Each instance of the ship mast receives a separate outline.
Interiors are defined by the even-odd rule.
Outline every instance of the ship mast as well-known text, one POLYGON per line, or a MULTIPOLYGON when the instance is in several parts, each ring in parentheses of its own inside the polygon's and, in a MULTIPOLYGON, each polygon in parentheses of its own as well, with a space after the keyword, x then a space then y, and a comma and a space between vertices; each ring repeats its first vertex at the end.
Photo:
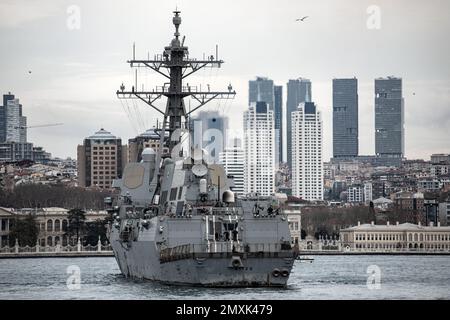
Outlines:
POLYGON ((192 113, 214 99, 231 99, 235 97, 235 92, 230 84, 227 91, 204 91, 198 90, 196 86, 183 85, 183 80, 199 70, 207 66, 220 68, 223 61, 218 59, 216 50, 216 56, 212 55, 205 59, 200 60, 189 58, 188 51, 188 47, 184 46, 184 39, 180 42, 179 27, 181 23, 180 11, 175 10, 173 19, 172 20, 175 27, 174 39, 171 41, 170 45, 165 47, 163 54, 159 54, 155 55, 153 60, 136 60, 134 46, 133 49, 133 59, 128 61, 131 67, 137 68, 142 67, 149 68, 170 80, 162 86, 157 86, 153 91, 138 91, 137 80, 137 76, 131 91, 126 91, 123 83, 117 93, 118 98, 123 99, 139 99, 163 115, 162 131, 160 134, 160 145, 158 155, 159 159, 162 153, 163 147, 166 141, 164 132, 169 131, 169 138, 166 145, 170 154, 174 147, 181 140, 181 135, 173 135, 176 130, 189 129, 188 117, 192 113), (187 97, 192 97, 198 104, 187 113, 183 99, 187 97), (155 101, 163 97, 167 97, 167 102, 165 111, 160 110, 155 104, 155 101))

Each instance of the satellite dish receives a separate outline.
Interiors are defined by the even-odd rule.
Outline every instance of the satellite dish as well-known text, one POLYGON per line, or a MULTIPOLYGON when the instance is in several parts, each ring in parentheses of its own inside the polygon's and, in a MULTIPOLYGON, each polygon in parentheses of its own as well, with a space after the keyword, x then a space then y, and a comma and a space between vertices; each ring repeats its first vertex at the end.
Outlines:
POLYGON ((219 178, 220 180, 220 188, 225 188, 226 184, 226 176, 225 171, 222 165, 214 164, 213 164, 209 166, 211 181, 211 183, 215 186, 219 186, 219 178))
POLYGON ((208 170, 206 166, 202 164, 197 164, 192 167, 192 171, 194 174, 195 175, 199 177, 203 176, 207 174, 208 170))

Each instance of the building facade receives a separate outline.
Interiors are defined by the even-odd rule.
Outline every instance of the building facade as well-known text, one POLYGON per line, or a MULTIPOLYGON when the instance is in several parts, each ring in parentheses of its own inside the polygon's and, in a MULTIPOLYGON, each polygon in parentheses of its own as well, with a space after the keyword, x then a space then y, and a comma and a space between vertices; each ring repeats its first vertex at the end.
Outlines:
POLYGON ((356 78, 349 79, 333 79, 333 157, 337 158, 342 157, 354 157, 358 156, 358 145, 359 141, 358 134, 358 83, 356 78))
POLYGON ((402 78, 387 77, 375 79, 375 152, 377 156, 384 158, 388 158, 398 159, 400 166, 404 153, 404 101, 402 93, 402 78))
POLYGON ((323 170, 322 151, 323 139, 321 114, 313 102, 306 102, 299 105, 298 110, 292 113, 292 179, 292 195, 306 200, 323 200, 323 170))
POLYGON ((77 151, 77 156, 78 184, 82 187, 97 187, 101 189, 106 189, 110 188, 114 179, 121 177, 124 168, 127 162, 127 146, 121 144, 121 140, 102 128, 92 136, 87 137, 84 141, 83 145, 79 145, 77 151))
POLYGON ((15 99, 15 96, 9 92, 8 94, 4 94, 3 97, 3 102, 1 106, 0 107, 0 143, 6 142, 6 134, 7 128, 6 115, 8 102, 15 99))
POLYGON ((227 147, 224 151, 220 153, 220 162, 224 167, 224 169, 228 177, 232 177, 234 185, 231 190, 239 196, 243 196, 244 192, 244 151, 240 145, 236 143, 233 147, 227 147))
POLYGON ((31 143, 9 142, 0 143, 0 162, 10 162, 26 160, 34 160, 33 151, 33 144, 31 143))
POLYGON ((268 104, 264 102, 257 102, 251 104, 248 110, 244 112, 244 194, 252 193, 262 196, 270 196, 274 191, 275 169, 275 146, 274 113, 269 108, 268 104))
POLYGON ((307 79, 300 78, 293 80, 289 80, 287 84, 286 118, 287 128, 286 138, 287 162, 290 168, 292 168, 292 112, 296 112, 300 103, 307 102, 311 102, 311 82, 307 79))
POLYGON ((202 145, 200 147, 206 150, 212 163, 219 163, 219 155, 223 150, 227 143, 228 118, 216 111, 200 111, 194 116, 190 118, 190 125, 193 130, 193 146, 196 147, 201 141, 202 145))
POLYGON ((450 227, 444 227, 439 225, 431 226, 423 226, 420 224, 415 224, 407 223, 392 225, 388 223, 385 225, 364 224, 340 230, 340 237, 344 249, 387 251, 393 251, 397 250, 404 251, 450 251, 450 227))
POLYGON ((284 117, 283 108, 283 86, 274 86, 274 105, 275 127, 275 160, 277 164, 283 162, 283 115, 284 117))
MULTIPOLYGON (((67 232, 70 222, 68 218, 68 209, 53 207, 48 208, 30 209, 18 209, 0 208, 0 226, 1 246, 7 246, 10 241, 9 234, 12 228, 13 220, 31 214, 35 215, 39 231, 38 240, 38 244, 41 246, 54 246, 58 244, 65 246, 69 244, 76 244, 76 239, 69 239, 67 232)), ((105 211, 87 211, 85 214, 86 222, 92 222, 98 220, 104 221, 103 220, 108 217, 108 213, 105 211)))
MULTIPOLYGON (((151 148, 156 151, 158 151, 160 144, 160 136, 154 129, 150 129, 136 137, 128 140, 128 163, 136 162, 140 162, 142 159, 142 151, 146 148, 151 148)), ((168 152, 169 149, 166 147, 164 147, 163 154, 168 152)))
POLYGON ((249 106, 253 103, 260 102, 265 102, 269 105, 269 110, 274 110, 275 99, 274 94, 274 85, 273 80, 269 79, 265 77, 257 77, 256 80, 249 80, 249 106))
POLYGON ((257 77, 256 80, 249 80, 249 104, 259 102, 267 102, 269 109, 274 111, 275 133, 275 162, 278 164, 283 161, 283 146, 282 148, 283 140, 283 129, 282 125, 283 119, 283 97, 282 99, 283 91, 283 87, 274 85, 273 80, 263 77, 257 77))

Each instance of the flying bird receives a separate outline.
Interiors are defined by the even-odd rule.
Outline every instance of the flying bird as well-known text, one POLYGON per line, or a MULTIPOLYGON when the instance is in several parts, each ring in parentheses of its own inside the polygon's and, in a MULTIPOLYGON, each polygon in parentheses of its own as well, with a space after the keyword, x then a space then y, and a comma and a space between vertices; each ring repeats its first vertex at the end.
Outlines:
POLYGON ((296 19, 296 21, 304 21, 307 17, 308 19, 308 16, 304 16, 304 17, 296 19))
POLYGON ((30 70, 27 72, 30 74, 33 72, 30 70))

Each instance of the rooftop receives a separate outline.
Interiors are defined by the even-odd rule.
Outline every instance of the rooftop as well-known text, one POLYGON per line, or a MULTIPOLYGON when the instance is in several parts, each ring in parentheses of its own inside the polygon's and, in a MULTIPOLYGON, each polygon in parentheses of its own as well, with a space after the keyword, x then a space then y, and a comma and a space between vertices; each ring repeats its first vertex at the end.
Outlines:
POLYGON ((392 225, 388 224, 384 225, 364 224, 343 229, 340 231, 450 231, 450 226, 428 226, 418 225, 410 223, 404 223, 392 225))
POLYGON ((101 128, 100 130, 95 133, 95 134, 88 137, 87 139, 98 140, 104 140, 117 139, 117 137, 113 135, 108 131, 104 130, 106 129, 101 128))

